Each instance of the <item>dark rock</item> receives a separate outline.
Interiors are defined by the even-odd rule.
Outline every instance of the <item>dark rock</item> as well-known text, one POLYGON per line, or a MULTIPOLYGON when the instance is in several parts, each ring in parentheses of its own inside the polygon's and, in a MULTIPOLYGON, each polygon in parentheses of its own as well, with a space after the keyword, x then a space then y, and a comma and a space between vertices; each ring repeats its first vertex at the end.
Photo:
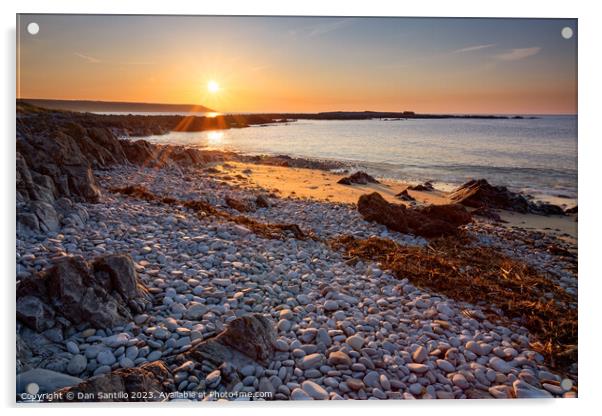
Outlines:
POLYGON ((108 255, 98 258, 91 265, 79 256, 64 257, 55 261, 51 267, 35 275, 22 279, 17 287, 17 304, 22 306, 17 315, 20 321, 32 328, 38 330, 44 327, 43 320, 54 315, 64 317, 73 324, 88 323, 97 328, 109 327, 131 321, 133 313, 140 313, 150 302, 150 297, 145 287, 139 282, 130 255, 108 255))
POLYGON ((122 140, 121 144, 128 161, 134 164, 144 166, 159 166, 160 164, 156 158, 156 148, 149 142, 145 140, 137 140, 133 141, 129 140, 122 140))
POLYGON ((471 219, 470 214, 461 206, 457 204, 445 205, 434 205, 418 208, 407 208, 402 205, 390 204, 377 192, 371 194, 363 195, 358 200, 358 210, 365 220, 380 223, 395 231, 417 235, 428 238, 456 234, 459 226, 469 223, 471 219))
POLYGON ((197 149, 180 146, 163 146, 159 154, 158 158, 165 163, 171 161, 182 167, 198 165, 204 163, 204 159, 201 152, 197 149))
POLYGON ((35 201, 31 201, 28 207, 37 218, 38 220, 40 230, 44 232, 51 232, 59 230, 60 226, 60 221, 54 206, 46 202, 39 200, 35 201))
POLYGON ((346 185, 361 184, 376 183, 380 183, 375 178, 364 172, 359 171, 349 176, 341 179, 336 183, 346 185))
POLYGON ((255 204, 260 208, 269 208, 270 206, 271 205, 269 200, 265 195, 261 194, 256 197, 255 204))
POLYGON ((100 192, 95 179, 92 174, 90 163, 81 151, 75 139, 59 130, 34 134, 22 134, 17 140, 17 149, 26 162, 28 167, 40 174, 45 175, 52 179, 60 195, 75 197, 84 201, 97 202, 100 196, 100 192))
POLYGON ((273 357, 275 349, 276 333, 274 329, 274 324, 271 320, 260 314, 252 314, 237 318, 230 322, 224 331, 213 337, 203 341, 187 353, 187 357, 200 362, 206 360, 214 363, 218 366, 225 362, 230 363, 239 369, 245 365, 257 363, 267 366, 273 357))
POLYGON ((564 216, 565 212, 562 208, 556 205, 548 203, 541 202, 537 203, 530 203, 529 208, 529 212, 540 215, 546 215, 544 216, 553 215, 559 215, 564 216))
POLYGON ((67 393, 72 394, 76 399, 68 401, 114 401, 118 402, 125 401, 139 402, 164 401, 167 395, 173 392, 173 376, 163 361, 154 361, 135 368, 119 369, 109 373, 93 377, 71 387, 67 387, 57 391, 57 393, 62 393, 62 397, 67 397, 67 393), (100 397, 99 393, 103 393, 104 398, 100 397), (83 399, 76 398, 81 396, 83 399))
POLYGON ((414 199, 407 191, 407 189, 405 189, 405 190, 395 195, 398 198, 404 201, 409 201, 407 202, 414 201, 415 201, 415 197, 414 199))
POLYGON ((39 332, 44 331, 54 326, 54 312, 52 308, 37 297, 35 296, 23 296, 18 298, 16 304, 16 315, 18 320, 39 332))
POLYGON ((406 189, 417 191, 432 191, 435 189, 434 188, 431 182, 426 182, 423 184, 419 184, 410 186, 406 189))
POLYGON ((578 213, 578 207, 577 205, 573 207, 566 210, 565 213, 568 214, 574 214, 578 213))
POLYGON ((519 194, 509 191, 506 187, 500 186, 492 186, 484 179, 472 180, 464 184, 452 192, 449 196, 450 200, 456 203, 475 208, 485 208, 504 209, 524 213, 528 213, 529 204, 526 198, 519 194))
POLYGON ((531 213, 539 215, 564 215, 564 211, 559 207, 555 205, 546 203, 534 203, 519 193, 510 191, 507 187, 501 186, 492 186, 484 179, 472 180, 464 184, 452 192, 449 196, 451 201, 467 206, 477 208, 502 209, 522 213, 531 213))
POLYGON ((497 212, 496 212, 492 209, 485 207, 481 207, 483 208, 477 208, 470 213, 474 216, 478 216, 492 220, 496 222, 505 222, 497 212))
POLYGON ((36 233, 40 231, 39 221, 36 215, 32 213, 26 212, 18 212, 16 216, 16 225, 17 233, 24 232, 30 232, 36 233))

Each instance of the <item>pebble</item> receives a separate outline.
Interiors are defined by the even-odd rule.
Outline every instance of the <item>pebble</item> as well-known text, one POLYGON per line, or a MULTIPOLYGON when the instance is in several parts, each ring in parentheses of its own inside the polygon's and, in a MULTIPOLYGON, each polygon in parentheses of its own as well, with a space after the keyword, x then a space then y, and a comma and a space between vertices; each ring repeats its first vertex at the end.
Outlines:
POLYGON ((345 353, 341 351, 333 351, 335 352, 331 352, 328 358, 328 362, 332 365, 334 366, 339 365, 349 366, 353 363, 352 362, 351 358, 345 353))
POLYGON ((348 344, 354 349, 358 351, 361 350, 361 349, 364 344, 364 338, 358 335, 354 335, 346 339, 347 344, 348 344))
POLYGON ((428 367, 426 365, 422 364, 414 363, 409 363, 411 364, 407 364, 408 369, 410 369, 410 371, 421 374, 426 372, 428 371, 428 367))
POLYGON ((80 352, 80 350, 78 346, 75 342, 71 341, 67 341, 65 345, 66 345, 67 351, 72 354, 79 354, 80 352))
POLYGON ((300 368, 305 369, 317 368, 323 364, 325 360, 323 355, 319 353, 314 353, 305 356, 301 358, 300 364, 300 368))
POLYGON ((88 364, 87 358, 81 354, 77 354, 72 357, 69 362, 67 366, 67 372, 72 375, 76 376, 81 374, 86 368, 88 364))
POLYGON ((364 383, 360 380, 354 378, 350 378, 345 381, 347 385, 350 389, 354 391, 358 391, 364 388, 364 383))
POLYGON ((205 380, 208 386, 215 387, 221 380, 221 374, 220 370, 214 370, 206 376, 205 380))
POLYGON ((514 393, 515 397, 520 398, 552 398, 553 396, 547 390, 539 389, 521 380, 516 380, 513 384, 514 393))
POLYGON ((466 389, 470 387, 470 385, 466 379, 464 375, 457 373, 458 374, 454 374, 452 378, 452 382, 457 386, 463 389, 466 389))
POLYGON ((414 352, 412 355, 414 362, 419 363, 423 363, 427 358, 427 352, 425 348, 421 346, 419 346, 414 352))
POLYGON ((107 349, 98 353, 97 357, 96 355, 96 360, 102 365, 107 365, 109 366, 113 364, 117 361, 112 351, 107 349))
POLYGON ((302 389, 311 397, 316 400, 327 400, 329 395, 327 391, 315 382, 309 380, 305 380, 301 385, 302 389))
POLYGON ((489 361, 489 364, 491 368, 502 373, 506 374, 510 372, 512 367, 505 361, 500 358, 496 357, 492 357, 489 361))
POLYGON ((163 354, 161 351, 157 350, 150 352, 147 356, 147 361, 152 362, 161 359, 161 358, 163 354))
POLYGON ((133 360, 127 357, 124 357, 119 360, 120 367, 125 368, 131 368, 135 366, 135 364, 133 360))
POLYGON ((327 311, 336 311, 338 308, 339 307, 337 301, 328 299, 324 304, 324 309, 327 311))
POLYGON ((296 388, 292 391, 290 396, 291 400, 313 400, 313 399, 310 395, 300 388, 296 388))
POLYGON ((436 359, 437 366, 442 370, 447 373, 450 373, 455 371, 455 367, 448 361, 443 359, 438 359, 437 361, 436 359))

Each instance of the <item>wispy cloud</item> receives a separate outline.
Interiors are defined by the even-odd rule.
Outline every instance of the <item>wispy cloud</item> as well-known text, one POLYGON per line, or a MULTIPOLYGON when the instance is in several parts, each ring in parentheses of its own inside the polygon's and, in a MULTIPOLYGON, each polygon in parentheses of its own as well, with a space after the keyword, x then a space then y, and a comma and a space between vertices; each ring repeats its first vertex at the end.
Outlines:
POLYGON ((512 49, 504 53, 499 54, 494 56, 495 59, 503 61, 515 61, 523 59, 537 54, 541 51, 541 47, 530 47, 528 48, 518 48, 512 49))
POLYGON ((289 29, 287 32, 289 36, 295 37, 307 37, 309 38, 322 36, 329 33, 333 32, 351 24, 355 19, 353 18, 344 18, 346 19, 341 19, 326 21, 322 23, 301 27, 294 29, 289 29))
POLYGON ((310 37, 321 36, 328 33, 333 32, 350 24, 355 20, 351 18, 346 19, 338 20, 331 22, 315 25, 310 31, 308 35, 310 37))
POLYGON ((496 46, 495 44, 483 44, 481 45, 476 45, 454 50, 453 53, 463 53, 476 51, 489 48, 496 46))
POLYGON ((88 62, 89 63, 100 63, 101 61, 99 59, 83 54, 75 52, 74 55, 88 62))

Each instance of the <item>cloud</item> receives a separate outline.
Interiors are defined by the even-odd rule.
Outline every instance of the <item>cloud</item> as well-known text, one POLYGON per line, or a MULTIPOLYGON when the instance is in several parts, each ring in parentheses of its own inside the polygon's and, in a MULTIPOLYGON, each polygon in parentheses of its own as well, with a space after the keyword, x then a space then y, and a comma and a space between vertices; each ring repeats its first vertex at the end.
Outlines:
POLYGON ((314 37, 323 35, 337 30, 348 25, 355 20, 351 18, 346 19, 339 19, 335 21, 321 24, 314 25, 307 28, 309 30, 308 37, 314 37))
POLYGON ((471 46, 455 50, 453 53, 462 53, 476 51, 496 46, 495 44, 481 44, 483 45, 479 45, 471 46))
POLYGON ((88 62, 89 63, 99 63, 101 62, 99 59, 86 55, 79 53, 75 52, 77 53, 74 53, 76 56, 88 62))
POLYGON ((523 59, 537 54, 541 51, 541 47, 531 47, 527 48, 518 48, 512 49, 502 54, 494 55, 495 59, 503 61, 515 61, 523 59))

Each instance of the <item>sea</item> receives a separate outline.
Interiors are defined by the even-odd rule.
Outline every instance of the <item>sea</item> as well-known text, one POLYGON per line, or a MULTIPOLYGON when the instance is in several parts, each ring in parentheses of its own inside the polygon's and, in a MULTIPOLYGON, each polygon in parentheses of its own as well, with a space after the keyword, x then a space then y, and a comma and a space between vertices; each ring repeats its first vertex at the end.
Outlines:
POLYGON ((304 158, 345 161, 354 169, 362 169, 375 176, 412 183, 432 182, 439 189, 450 190, 471 179, 484 178, 494 185, 503 185, 531 196, 535 199, 570 207, 577 203, 577 116, 562 116, 540 116, 504 119, 434 119, 302 120, 237 129, 196 132, 174 132, 164 135, 143 137, 153 143, 174 144, 210 149, 229 150, 247 154, 287 155, 304 158))

